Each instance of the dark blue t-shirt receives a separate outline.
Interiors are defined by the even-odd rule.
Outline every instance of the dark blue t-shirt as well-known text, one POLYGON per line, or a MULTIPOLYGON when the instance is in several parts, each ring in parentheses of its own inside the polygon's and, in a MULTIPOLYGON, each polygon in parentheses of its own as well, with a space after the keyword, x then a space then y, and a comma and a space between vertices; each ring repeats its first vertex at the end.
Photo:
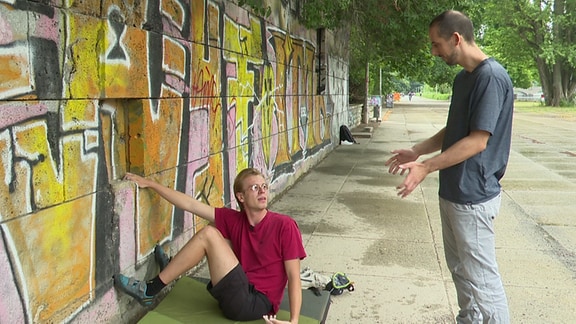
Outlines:
POLYGON ((461 71, 454 80, 452 96, 442 149, 445 150, 474 130, 482 130, 491 133, 486 149, 467 160, 439 172, 439 196, 451 202, 464 204, 485 202, 498 195, 501 190, 499 181, 504 175, 509 156, 511 139, 513 107, 513 86, 506 70, 494 59, 490 58, 485 60, 477 66, 473 72, 461 71))

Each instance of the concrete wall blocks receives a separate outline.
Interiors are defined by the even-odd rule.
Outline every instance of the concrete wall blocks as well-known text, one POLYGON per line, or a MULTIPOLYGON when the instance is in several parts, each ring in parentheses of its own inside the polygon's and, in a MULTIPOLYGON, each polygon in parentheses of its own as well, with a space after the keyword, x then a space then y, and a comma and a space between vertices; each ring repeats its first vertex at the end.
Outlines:
POLYGON ((272 199, 288 188, 339 144, 339 125, 359 123, 358 109, 348 106, 348 62, 341 43, 331 32, 320 38, 326 43, 317 44, 317 30, 306 30, 280 1, 271 1, 273 16, 263 19, 227 1, 191 0, 153 1, 50 1, 0 0, 0 213, 0 271, 3 275, 0 285, 0 323, 130 322, 145 309, 133 307, 134 301, 114 289, 112 275, 121 272, 148 278, 158 272, 150 253, 158 242, 173 254, 206 223, 192 215, 176 209, 146 189, 139 189, 122 179, 127 171, 142 174, 214 206, 236 206, 232 186, 235 174, 245 167, 256 167, 269 178, 272 199))

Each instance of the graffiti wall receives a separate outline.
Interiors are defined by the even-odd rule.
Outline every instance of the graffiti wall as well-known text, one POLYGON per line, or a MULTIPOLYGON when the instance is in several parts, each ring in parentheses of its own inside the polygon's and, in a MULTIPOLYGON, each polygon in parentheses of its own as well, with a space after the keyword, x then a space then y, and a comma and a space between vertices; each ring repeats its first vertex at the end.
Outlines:
POLYGON ((348 106, 348 63, 342 40, 325 31, 307 30, 298 24, 294 6, 299 1, 270 1, 272 15, 265 19, 226 1, 188 0, 158 0, 44 1, 0 0, 0 273, 0 323, 127 322, 140 310, 113 287, 113 275, 120 272, 143 277, 157 271, 150 253, 158 242, 171 251, 176 251, 203 225, 195 216, 176 209, 146 189, 139 189, 122 178, 127 171, 147 176, 209 204, 236 207, 232 192, 233 177, 244 167, 258 167, 270 181, 272 198, 287 188, 337 146, 339 125, 356 119, 348 106))

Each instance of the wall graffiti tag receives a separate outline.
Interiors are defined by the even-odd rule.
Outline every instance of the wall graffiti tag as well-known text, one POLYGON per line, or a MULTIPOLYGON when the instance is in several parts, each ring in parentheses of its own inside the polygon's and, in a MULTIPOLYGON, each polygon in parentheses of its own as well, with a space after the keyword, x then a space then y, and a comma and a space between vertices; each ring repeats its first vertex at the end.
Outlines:
MULTIPOLYGON (((204 225, 194 216, 176 209, 148 190, 140 190, 122 179, 126 171, 142 174, 214 206, 236 206, 232 192, 233 179, 238 171, 248 166, 259 168, 270 180, 273 191, 280 192, 338 143, 336 136, 340 121, 347 118, 347 62, 336 54, 327 56, 326 90, 316 94, 318 46, 313 30, 291 35, 287 28, 255 16, 231 3, 202 0, 92 1, 64 1, 61 7, 49 1, 0 0, 0 221, 0 323, 34 323, 114 321, 120 318, 122 305, 111 283, 114 273, 146 271, 154 244, 185 241, 204 225)), ((273 5, 279 18, 288 3, 273 5)))

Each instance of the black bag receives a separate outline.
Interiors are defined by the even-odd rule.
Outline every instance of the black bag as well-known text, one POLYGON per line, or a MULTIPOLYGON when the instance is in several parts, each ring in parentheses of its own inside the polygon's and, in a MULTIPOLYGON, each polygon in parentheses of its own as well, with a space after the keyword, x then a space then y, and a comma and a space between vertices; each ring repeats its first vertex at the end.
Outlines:
POLYGON ((340 145, 344 141, 351 144, 356 142, 352 135, 351 131, 349 129, 346 125, 341 125, 340 128, 340 145))

